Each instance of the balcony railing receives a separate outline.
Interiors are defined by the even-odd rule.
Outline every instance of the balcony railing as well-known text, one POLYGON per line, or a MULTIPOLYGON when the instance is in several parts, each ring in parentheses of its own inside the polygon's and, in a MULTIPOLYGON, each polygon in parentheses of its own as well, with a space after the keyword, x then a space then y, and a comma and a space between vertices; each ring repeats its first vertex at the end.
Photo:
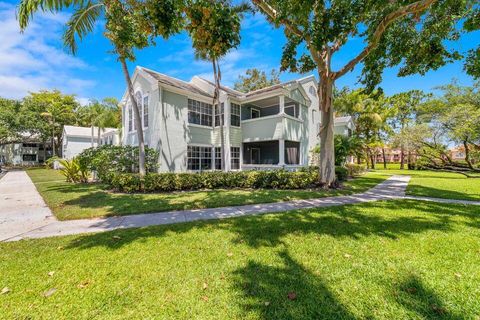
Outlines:
POLYGON ((263 141, 285 139, 295 141, 299 141, 304 133, 303 121, 299 119, 286 114, 277 114, 275 115, 241 121, 243 141, 246 142, 263 141))

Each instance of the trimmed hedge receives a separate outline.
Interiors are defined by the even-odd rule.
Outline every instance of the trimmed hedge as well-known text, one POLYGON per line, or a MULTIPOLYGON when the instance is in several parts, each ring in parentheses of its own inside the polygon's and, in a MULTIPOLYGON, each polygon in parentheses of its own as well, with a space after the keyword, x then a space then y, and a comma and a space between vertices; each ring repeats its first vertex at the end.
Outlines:
MULTIPOLYGON (((142 191, 141 180, 138 174, 124 173, 118 173, 112 174, 108 182, 112 188, 117 191, 130 193, 137 192, 164 192, 188 190, 211 189, 231 189, 235 188, 266 189, 302 189, 316 187, 318 182, 318 169, 313 167, 294 172, 282 170, 260 171, 246 171, 230 172, 212 171, 197 173, 150 173, 146 174, 143 182, 144 186, 142 191)), ((341 181, 347 179, 347 169, 340 167, 336 167, 337 178, 341 181)))
POLYGON ((366 172, 367 170, 367 166, 364 164, 355 164, 351 163, 353 164, 346 164, 346 166, 345 166, 348 171, 348 176, 353 177, 360 175, 366 172))

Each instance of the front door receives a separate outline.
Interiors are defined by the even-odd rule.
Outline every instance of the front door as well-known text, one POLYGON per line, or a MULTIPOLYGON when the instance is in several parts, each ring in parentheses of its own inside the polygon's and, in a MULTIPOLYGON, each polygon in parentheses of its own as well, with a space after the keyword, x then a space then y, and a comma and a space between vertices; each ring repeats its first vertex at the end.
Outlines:
POLYGON ((260 164, 260 149, 258 148, 251 148, 250 154, 250 158, 251 164, 260 164))

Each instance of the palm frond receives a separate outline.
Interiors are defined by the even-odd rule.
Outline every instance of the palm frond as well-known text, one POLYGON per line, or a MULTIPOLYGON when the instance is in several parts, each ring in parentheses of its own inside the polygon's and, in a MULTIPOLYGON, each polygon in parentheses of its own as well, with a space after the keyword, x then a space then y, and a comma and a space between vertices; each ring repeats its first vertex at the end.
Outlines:
POLYGON ((57 12, 71 6, 83 6, 86 0, 21 0, 17 9, 16 15, 20 25, 21 30, 24 31, 34 14, 39 11, 44 12, 57 12))
POLYGON ((67 26, 63 36, 64 46, 74 54, 75 54, 77 49, 76 36, 81 41, 88 33, 92 32, 95 26, 95 23, 100 16, 102 12, 103 3, 93 3, 88 1, 85 6, 78 8, 72 15, 70 19, 67 23, 67 26))

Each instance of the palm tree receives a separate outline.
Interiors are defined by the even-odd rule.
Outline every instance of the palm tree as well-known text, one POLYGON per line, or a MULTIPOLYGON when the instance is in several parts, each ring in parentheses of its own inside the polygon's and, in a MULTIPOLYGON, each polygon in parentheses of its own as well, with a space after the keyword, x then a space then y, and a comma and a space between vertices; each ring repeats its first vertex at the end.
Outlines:
MULTIPOLYGON (((112 12, 118 12, 120 1, 112 0, 93 0, 89 1, 79 0, 21 0, 18 10, 18 18, 21 30, 25 30, 34 14, 38 11, 56 13, 73 6, 74 11, 70 19, 67 23, 67 27, 63 37, 63 41, 66 48, 74 55, 77 50, 77 37, 80 41, 88 34, 92 32, 98 20, 104 15, 107 21, 106 28, 112 36, 119 30, 109 30, 107 26, 115 26, 119 23, 129 22, 122 19, 113 19, 112 12)), ((148 42, 130 42, 123 44, 128 47, 121 48, 120 43, 109 37, 114 47, 114 51, 118 56, 127 85, 129 98, 133 108, 137 134, 139 143, 139 172, 141 176, 145 176, 145 150, 143 130, 141 123, 140 112, 137 102, 134 96, 133 85, 129 73, 126 61, 135 57, 130 52, 134 46, 141 47, 147 46, 148 42)), ((129 34, 135 38, 139 36, 138 34, 129 34)), ((130 28, 130 32, 136 32, 135 28, 130 28)), ((143 38, 148 38, 148 35, 142 34, 143 38)))
POLYGON ((215 89, 214 90, 213 101, 214 108, 221 113, 220 120, 221 152, 221 171, 225 170, 225 150, 224 123, 225 111, 221 112, 220 95, 220 90, 221 74, 219 60, 227 54, 232 49, 237 47, 240 42, 240 20, 243 13, 251 8, 245 3, 233 6, 229 0, 190 0, 186 9, 186 13, 191 22, 186 27, 192 38, 196 57, 211 62, 213 67, 215 89))

